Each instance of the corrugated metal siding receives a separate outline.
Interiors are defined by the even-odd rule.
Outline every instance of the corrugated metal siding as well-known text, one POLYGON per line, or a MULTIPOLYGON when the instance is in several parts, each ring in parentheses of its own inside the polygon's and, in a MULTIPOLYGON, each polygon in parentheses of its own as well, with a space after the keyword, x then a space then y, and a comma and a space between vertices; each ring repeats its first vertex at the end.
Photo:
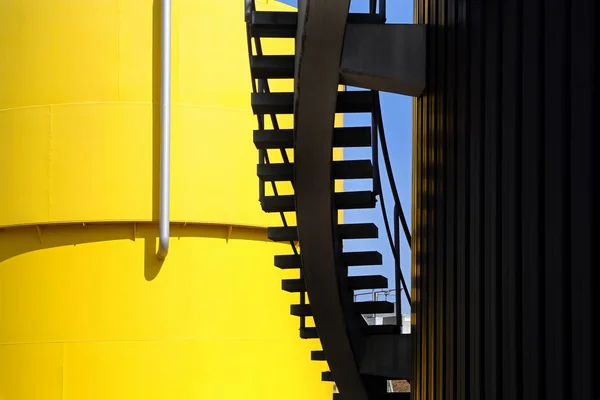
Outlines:
POLYGON ((595 204, 600 206, 595 171, 598 167, 596 136, 600 128, 594 113, 598 111, 597 88, 598 7, 593 0, 417 0, 415 8, 415 22, 431 25, 428 38, 428 94, 414 103, 413 258, 413 289, 414 375, 412 383, 413 399, 599 399, 600 372, 593 360, 599 360, 597 321, 600 317, 594 302, 599 302, 598 273, 600 262, 593 251, 592 227, 599 222, 595 204))

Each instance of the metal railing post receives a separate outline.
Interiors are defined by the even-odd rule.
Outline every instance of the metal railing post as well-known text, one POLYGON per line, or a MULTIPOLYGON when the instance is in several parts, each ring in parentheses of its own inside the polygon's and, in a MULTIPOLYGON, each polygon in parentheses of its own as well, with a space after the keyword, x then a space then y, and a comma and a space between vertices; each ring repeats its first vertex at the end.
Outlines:
POLYGON ((399 214, 399 208, 398 204, 394 204, 394 248, 392 249, 394 253, 394 258, 395 266, 394 270, 395 272, 394 276, 395 280, 396 298, 396 324, 400 329, 400 333, 402 330, 401 295, 402 291, 400 287, 401 283, 400 256, 400 244, 401 240, 400 237, 399 214))

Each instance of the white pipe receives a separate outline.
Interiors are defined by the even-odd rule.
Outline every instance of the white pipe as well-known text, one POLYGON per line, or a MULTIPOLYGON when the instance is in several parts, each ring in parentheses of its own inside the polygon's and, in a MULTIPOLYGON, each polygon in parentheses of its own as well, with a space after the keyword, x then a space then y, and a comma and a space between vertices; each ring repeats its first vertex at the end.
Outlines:
POLYGON ((157 255, 158 259, 165 260, 169 250, 170 228, 169 210, 170 194, 170 103, 171 53, 171 0, 162 0, 161 47, 161 154, 160 177, 160 206, 159 229, 159 249, 157 255))

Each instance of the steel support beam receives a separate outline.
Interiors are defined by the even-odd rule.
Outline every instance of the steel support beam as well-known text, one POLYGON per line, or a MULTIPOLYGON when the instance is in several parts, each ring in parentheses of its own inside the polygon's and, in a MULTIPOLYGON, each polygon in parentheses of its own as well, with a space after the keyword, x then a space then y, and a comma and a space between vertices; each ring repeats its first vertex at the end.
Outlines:
POLYGON ((340 70, 342 83, 352 86, 417 97, 423 94, 426 84, 426 26, 411 24, 358 24, 347 26, 344 43, 342 61, 340 70))
POLYGON ((342 261, 336 259, 335 226, 336 222, 333 197, 332 162, 333 129, 339 79, 339 70, 344 36, 349 10, 350 0, 299 0, 298 27, 296 42, 295 105, 294 113, 295 123, 295 186, 298 233, 302 248, 303 273, 320 339, 337 386, 347 400, 368 400, 368 395, 359 372, 348 327, 345 299, 338 294, 345 291, 343 280, 338 281, 337 264, 342 261))
POLYGON ((408 334, 382 334, 369 336, 367 339, 364 353, 360 360, 360 372, 363 374, 384 377, 391 379, 411 379, 411 336, 408 334))

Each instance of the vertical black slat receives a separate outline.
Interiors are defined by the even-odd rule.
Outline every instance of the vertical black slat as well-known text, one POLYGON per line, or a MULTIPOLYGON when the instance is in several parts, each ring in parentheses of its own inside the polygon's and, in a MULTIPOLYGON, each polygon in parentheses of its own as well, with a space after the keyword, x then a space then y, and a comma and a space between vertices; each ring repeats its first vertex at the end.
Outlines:
POLYGON ((470 161, 469 166, 470 194, 469 261, 469 339, 469 384, 470 398, 474 400, 483 398, 483 385, 480 381, 484 375, 482 357, 481 344, 483 340, 483 310, 481 306, 483 283, 483 242, 481 238, 483 234, 483 162, 483 137, 485 116, 482 101, 484 97, 484 46, 483 39, 484 35, 483 14, 485 6, 483 0, 475 0, 470 3, 469 14, 470 73, 471 79, 469 104, 470 110, 469 128, 470 142, 470 161))
POLYGON ((456 371, 455 367, 456 349, 455 335, 456 317, 455 307, 456 303, 456 254, 455 250, 456 236, 456 123, 455 119, 456 109, 456 44, 456 37, 454 29, 456 12, 456 0, 449 0, 446 4, 446 50, 445 77, 447 85, 446 90, 446 107, 444 111, 446 119, 446 130, 447 150, 445 167, 446 195, 446 261, 447 265, 446 269, 445 326, 445 341, 446 345, 445 360, 445 375, 446 381, 444 386, 446 399, 451 400, 456 399, 455 394, 456 371))
MULTIPOLYGON (((422 377, 420 372, 421 358, 421 339, 422 335, 421 324, 422 297, 421 284, 422 253, 421 244, 421 221, 422 207, 421 203, 422 195, 422 149, 421 144, 423 117, 423 98, 413 100, 415 111, 415 115, 413 131, 413 168, 414 172, 413 197, 413 206, 414 210, 412 218, 413 236, 415 239, 412 258, 413 268, 411 281, 412 287, 411 323, 412 323, 411 329, 413 345, 413 368, 412 373, 414 381, 411 386, 411 390, 415 393, 415 398, 419 398, 422 377)), ((419 10, 423 8, 419 1, 419 10)))
POLYGON ((456 250, 457 260, 456 269, 457 273, 456 280, 456 316, 457 320, 456 333, 456 362, 457 376, 456 399, 468 399, 468 387, 469 367, 466 361, 468 349, 467 344, 469 339, 467 325, 468 320, 467 305, 469 300, 468 291, 467 275, 469 270, 468 260, 469 248, 468 234, 469 214, 469 187, 467 178, 469 165, 468 148, 468 137, 467 133, 468 125, 467 106, 470 86, 468 81, 469 73, 468 52, 466 30, 466 1, 456 1, 456 55, 458 67, 456 71, 457 90, 456 97, 457 106, 456 113, 456 140, 457 144, 456 155, 457 169, 456 178, 456 200, 457 212, 456 216, 457 232, 456 250))
MULTIPOLYGON (((435 283, 438 270, 435 257, 435 226, 439 223, 435 212, 436 198, 439 194, 435 191, 436 185, 436 168, 438 160, 436 107, 437 99, 439 92, 435 92, 428 96, 428 122, 429 126, 427 138, 428 142, 428 153, 427 198, 427 235, 426 239, 427 245, 427 285, 428 291, 427 314, 427 326, 428 332, 426 345, 428 349, 427 376, 427 394, 423 399, 434 400, 434 377, 437 350, 435 340, 437 329, 435 308, 436 300, 436 288, 435 283)), ((437 10, 433 1, 430 6, 430 24, 436 31, 440 29, 437 10)), ((434 59, 439 62, 438 46, 435 42, 430 48, 431 54, 435 54, 434 59)), ((435 82, 435 64, 428 66, 428 74, 435 82)))
MULTIPOLYGON (((411 389, 414 394, 415 398, 420 398, 422 377, 420 368, 422 363, 421 359, 422 351, 421 345, 422 341, 422 290, 421 286, 422 254, 421 226, 422 204, 422 167, 422 145, 421 140, 423 133, 423 98, 419 98, 412 101, 415 107, 415 111, 413 131, 413 165, 414 173, 413 198, 413 235, 415 242, 412 249, 413 253, 412 291, 411 322, 412 324, 411 329, 413 345, 413 367, 412 374, 413 380, 411 389)), ((424 4, 425 0, 418 0, 415 14, 416 22, 420 23, 424 22, 423 14, 424 4)))
POLYGON ((521 400, 521 339, 520 319, 521 308, 520 299, 521 295, 520 284, 521 259, 520 200, 520 173, 521 149, 520 141, 521 115, 521 0, 504 0, 502 4, 501 22, 502 26, 502 123, 501 146, 502 181, 500 182, 502 219, 501 249, 502 255, 501 265, 502 329, 502 372, 503 398, 507 400, 521 400))
POLYGON ((436 247, 435 251, 436 257, 435 263, 437 272, 435 288, 436 294, 435 302, 436 324, 436 345, 435 369, 433 382, 434 398, 440 400, 444 399, 444 385, 446 352, 445 337, 445 299, 446 295, 445 290, 446 269, 445 256, 445 241, 446 221, 445 210, 446 192, 444 174, 446 159, 446 137, 447 133, 444 116, 445 104, 445 86, 446 36, 445 32, 446 18, 446 4, 443 0, 436 3, 437 8, 438 26, 434 39, 436 43, 436 54, 440 61, 436 63, 434 73, 436 97, 436 102, 435 106, 437 111, 435 115, 437 135, 436 194, 436 247))
POLYGON ((498 15, 501 11, 499 2, 487 2, 485 19, 486 33, 486 50, 485 54, 486 64, 486 96, 484 100, 486 111, 484 164, 485 178, 485 213, 484 217, 485 229, 485 277, 484 288, 485 326, 484 330, 485 344, 485 400, 495 400, 502 397, 502 385, 497 361, 501 359, 499 329, 502 323, 499 317, 498 284, 500 282, 499 269, 500 250, 498 246, 500 221, 498 217, 499 210, 497 185, 499 181, 498 150, 500 144, 498 138, 501 126, 501 121, 499 113, 501 89, 500 80, 501 76, 500 35, 500 29, 498 15))
POLYGON ((564 0, 545 0, 545 77, 544 81, 545 91, 544 101, 545 115, 545 169, 545 216, 544 242, 545 252, 545 292, 544 301, 546 306, 545 321, 546 340, 545 344, 546 360, 545 364, 546 400, 568 398, 566 388, 570 386, 568 351, 565 340, 568 329, 567 287, 569 280, 565 266, 568 265, 568 219, 566 198, 569 190, 567 177, 568 167, 568 133, 569 125, 567 60, 569 59, 568 48, 568 3, 564 0))
POLYGON ((598 362, 599 352, 598 312, 599 291, 595 284, 598 280, 598 258, 592 250, 592 231, 594 223, 598 224, 598 164, 597 133, 599 129, 597 116, 598 104, 598 52, 598 22, 599 15, 597 2, 593 0, 570 0, 571 33, 571 68, 570 109, 571 114, 569 131, 571 152, 570 166, 571 188, 570 201, 571 211, 570 230, 571 234, 570 241, 571 250, 569 263, 571 280, 570 294, 572 299, 571 306, 571 319, 565 322, 571 327, 572 346, 571 351, 572 364, 571 377, 572 387, 566 397, 574 399, 590 399, 600 397, 600 370, 598 362), (595 268, 595 278, 591 268, 595 268))
MULTIPOLYGON (((429 317, 430 291, 428 283, 431 266, 429 263, 429 257, 430 247, 428 242, 430 215, 430 200, 431 192, 429 191, 430 169, 430 135, 431 125, 430 116, 431 118, 430 108, 432 93, 428 93, 423 99, 423 119, 421 143, 422 155, 421 163, 423 176, 421 178, 423 181, 421 205, 422 214, 421 217, 421 273, 420 277, 421 299, 421 372, 421 383, 420 388, 421 394, 420 399, 427 399, 429 391, 429 382, 428 369, 431 358, 429 343, 429 338, 432 333, 429 323, 429 317)), ((431 27, 431 2, 427 2, 425 8, 424 23, 431 27)), ((435 57, 431 44, 428 44, 427 51, 434 63, 435 57)), ((427 73, 430 74, 431 62, 427 67, 427 73)))
POLYGON ((546 399, 543 383, 544 351, 544 304, 542 300, 544 279, 543 228, 544 203, 543 194, 543 148, 544 140, 543 101, 544 97, 543 30, 544 0, 527 0, 522 3, 523 10, 522 27, 523 32, 522 75, 522 127, 521 131, 522 143, 522 198, 522 273, 522 341, 523 399, 546 399))
POLYGON ((422 99, 413 99, 413 115, 413 162, 413 209, 412 216, 413 238, 412 259, 411 294, 412 299, 411 310, 411 339, 413 348, 412 365, 412 375, 413 381, 411 387, 412 392, 415 393, 415 399, 420 393, 420 383, 421 379, 420 370, 420 356, 421 330, 420 326, 421 296, 420 280, 421 262, 421 250, 420 219, 421 209, 420 202, 422 194, 421 187, 422 182, 421 177, 421 152, 420 143, 422 119, 422 99))

